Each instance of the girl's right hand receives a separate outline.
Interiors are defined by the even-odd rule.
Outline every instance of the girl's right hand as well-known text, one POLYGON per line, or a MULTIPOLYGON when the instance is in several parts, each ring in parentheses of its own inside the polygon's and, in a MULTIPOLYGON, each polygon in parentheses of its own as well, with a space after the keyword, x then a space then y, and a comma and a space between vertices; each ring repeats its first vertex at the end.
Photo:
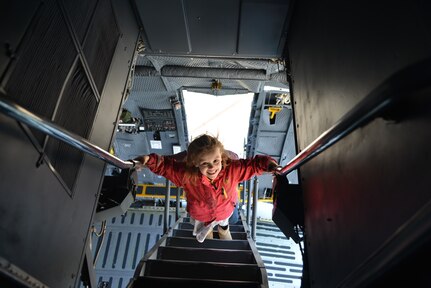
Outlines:
POLYGON ((141 156, 136 158, 131 161, 134 163, 133 169, 137 170, 135 171, 140 171, 144 168, 146 164, 149 159, 149 156, 147 155, 143 155, 141 156))

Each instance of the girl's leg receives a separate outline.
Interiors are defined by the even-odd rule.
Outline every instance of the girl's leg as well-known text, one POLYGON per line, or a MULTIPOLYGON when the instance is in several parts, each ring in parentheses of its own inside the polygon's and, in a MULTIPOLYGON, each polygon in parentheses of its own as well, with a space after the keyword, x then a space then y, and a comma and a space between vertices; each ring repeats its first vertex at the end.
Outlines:
POLYGON ((201 222, 197 220, 195 220, 195 222, 193 234, 200 243, 201 243, 206 239, 213 239, 213 229, 216 224, 215 225, 216 222, 214 221, 207 225, 206 226, 204 222, 201 222))
POLYGON ((218 227, 218 231, 219 239, 226 240, 232 240, 232 237, 230 233, 229 226, 230 225, 223 226, 219 225, 218 227))
POLYGON ((207 235, 205 239, 213 239, 213 231, 211 230, 207 235))

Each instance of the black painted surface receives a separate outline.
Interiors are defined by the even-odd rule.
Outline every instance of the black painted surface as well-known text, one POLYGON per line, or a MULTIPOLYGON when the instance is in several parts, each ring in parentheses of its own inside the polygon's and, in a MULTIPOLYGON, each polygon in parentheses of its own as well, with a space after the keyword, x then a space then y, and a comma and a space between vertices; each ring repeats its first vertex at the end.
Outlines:
MULTIPOLYGON (((402 252, 416 251, 422 247, 414 245, 416 237, 429 242, 429 234, 402 233, 404 225, 431 200, 428 179, 431 172, 429 164, 431 156, 429 152, 430 138, 431 108, 424 99, 429 96, 429 90, 410 96, 415 106, 429 113, 413 114, 399 122, 379 118, 354 132, 329 149, 301 167, 301 181, 304 195, 306 248, 310 267, 310 281, 312 287, 334 287, 348 283, 361 286, 374 277, 379 277, 382 282, 390 281, 389 262, 396 263, 402 260, 402 252), (378 251, 389 257, 373 257, 378 251), (394 247, 385 244, 397 238, 394 247), (363 269, 361 273, 349 275, 363 269)), ((297 1, 289 32, 288 47, 291 64, 296 128, 299 149, 303 149, 358 103, 362 99, 388 77, 402 68, 431 56, 431 38, 429 22, 431 9, 424 1, 358 1, 352 2, 338 1, 327 3, 316 1, 297 1)), ((414 269, 409 269, 402 277, 408 279, 416 276, 414 269)), ((418 226, 413 231, 427 230, 426 224, 413 223, 418 226)))

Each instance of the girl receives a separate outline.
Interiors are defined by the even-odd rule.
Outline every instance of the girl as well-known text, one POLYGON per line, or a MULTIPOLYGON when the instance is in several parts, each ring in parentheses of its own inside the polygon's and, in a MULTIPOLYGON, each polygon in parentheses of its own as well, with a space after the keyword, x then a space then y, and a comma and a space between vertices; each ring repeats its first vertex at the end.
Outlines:
POLYGON ((185 162, 179 161, 170 156, 162 156, 155 154, 143 155, 134 159, 136 169, 140 170, 144 165, 154 173, 165 177, 179 187, 183 187, 186 192, 187 204, 187 210, 194 225, 193 233, 199 242, 203 242, 205 238, 211 240, 213 227, 218 226, 219 239, 232 239, 229 230, 228 220, 233 211, 238 199, 237 189, 238 183, 265 172, 274 172, 279 167, 275 160, 268 156, 258 155, 251 159, 231 159, 221 143, 217 138, 204 134, 193 140, 189 145, 185 162))

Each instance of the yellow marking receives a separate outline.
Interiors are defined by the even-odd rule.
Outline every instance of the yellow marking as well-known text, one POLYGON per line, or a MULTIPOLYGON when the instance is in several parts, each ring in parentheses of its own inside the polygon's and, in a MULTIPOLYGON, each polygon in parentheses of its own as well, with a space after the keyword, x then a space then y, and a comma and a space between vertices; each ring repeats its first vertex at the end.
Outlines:
MULTIPOLYGON (((164 199, 165 197, 165 195, 163 194, 159 195, 151 194, 147 194, 147 188, 151 187, 155 187, 163 189, 166 189, 166 186, 164 185, 143 184, 142 184, 137 184, 137 187, 142 187, 141 193, 137 193, 136 195, 137 199, 138 197, 147 198, 153 198, 164 199)), ((182 190, 182 195, 180 195, 180 199, 184 200, 186 199, 184 190, 182 190)), ((170 199, 176 199, 176 195, 170 195, 170 199)), ((171 190, 173 188, 176 188, 176 186, 171 186, 171 190)))
POLYGON ((271 113, 270 115, 270 119, 273 119, 274 118, 276 113, 280 112, 283 108, 283 107, 272 106, 268 108, 269 112, 271 113))

